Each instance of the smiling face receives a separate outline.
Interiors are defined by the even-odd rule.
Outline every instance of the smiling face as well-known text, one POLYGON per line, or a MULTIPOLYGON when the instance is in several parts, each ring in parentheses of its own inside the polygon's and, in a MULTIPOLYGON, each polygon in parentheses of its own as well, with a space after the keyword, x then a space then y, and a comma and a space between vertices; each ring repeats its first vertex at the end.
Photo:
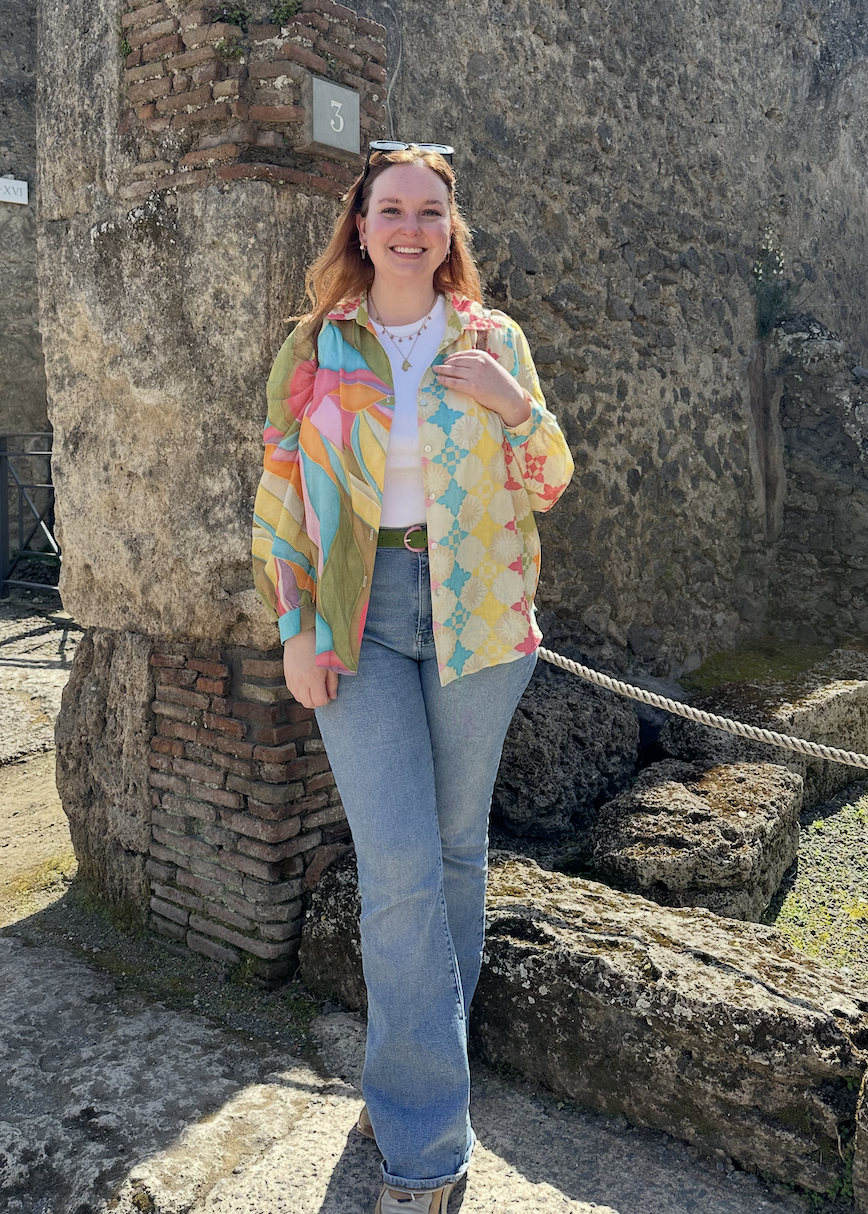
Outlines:
POLYGON ((423 162, 393 165, 376 176, 372 184, 366 214, 357 217, 360 242, 365 245, 379 282, 431 281, 436 270, 446 257, 451 236, 452 222, 447 186, 443 179, 423 162))

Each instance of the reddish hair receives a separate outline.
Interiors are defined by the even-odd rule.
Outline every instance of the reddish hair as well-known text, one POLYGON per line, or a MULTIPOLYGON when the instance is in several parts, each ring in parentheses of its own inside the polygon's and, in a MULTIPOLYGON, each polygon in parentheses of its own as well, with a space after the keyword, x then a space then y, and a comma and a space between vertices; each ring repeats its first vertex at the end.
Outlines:
POLYGON ((367 173, 360 174, 343 198, 344 205, 326 249, 311 265, 305 276, 305 288, 312 305, 311 311, 304 317, 306 335, 311 338, 317 335, 327 314, 341 302, 354 299, 370 288, 374 278, 374 266, 361 256, 356 216, 366 214, 374 180, 392 165, 422 163, 436 173, 446 185, 452 232, 450 249, 446 259, 434 272, 433 285, 436 292, 444 294, 457 293, 482 303, 482 291, 478 270, 470 250, 471 239, 468 225, 460 213, 455 196, 455 175, 450 165, 440 153, 422 150, 416 144, 404 149, 372 153, 367 173))

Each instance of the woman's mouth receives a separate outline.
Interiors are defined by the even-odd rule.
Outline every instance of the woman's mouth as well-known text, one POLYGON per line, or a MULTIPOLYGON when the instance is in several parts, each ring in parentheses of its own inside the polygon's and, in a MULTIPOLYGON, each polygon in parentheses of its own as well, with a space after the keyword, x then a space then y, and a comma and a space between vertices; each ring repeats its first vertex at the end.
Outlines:
POLYGON ((404 255, 418 255, 424 253, 424 248, 416 246, 391 246, 393 252, 404 255))

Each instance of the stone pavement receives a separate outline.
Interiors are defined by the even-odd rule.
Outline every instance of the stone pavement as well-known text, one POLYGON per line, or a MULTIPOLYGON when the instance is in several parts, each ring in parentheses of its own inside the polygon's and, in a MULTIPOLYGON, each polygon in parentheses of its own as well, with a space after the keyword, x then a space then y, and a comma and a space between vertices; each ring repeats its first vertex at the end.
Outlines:
MULTIPOLYGON (((374 1144, 352 1132, 361 1103, 357 1087, 363 1054, 363 1023, 355 1016, 336 1011, 321 1015, 312 1028, 318 1050, 275 1046, 262 1033, 230 1028, 192 1010, 179 1010, 136 992, 54 944, 40 943, 31 931, 13 924, 0 935, 0 1210, 18 1214, 373 1214, 380 1157, 374 1144)), ((479 1145, 468 1183, 452 1197, 449 1214, 519 1214, 750 1214, 806 1214, 804 1199, 700 1155, 661 1134, 630 1128, 625 1122, 584 1113, 527 1084, 476 1066, 473 1107, 479 1145)))

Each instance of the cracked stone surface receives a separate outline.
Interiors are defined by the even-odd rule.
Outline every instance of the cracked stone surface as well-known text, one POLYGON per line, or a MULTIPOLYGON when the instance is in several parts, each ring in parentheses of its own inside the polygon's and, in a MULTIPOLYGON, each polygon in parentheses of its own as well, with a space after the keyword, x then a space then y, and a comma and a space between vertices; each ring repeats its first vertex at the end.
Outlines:
MULTIPOLYGON (((376 1146, 352 1131, 361 1105, 358 1085, 364 1052, 364 1022, 359 1016, 333 1011, 318 1018, 312 1031, 319 1050, 299 1056, 244 1033, 230 1031, 202 1016, 145 999, 58 947, 29 944, 10 928, 0 938, 0 1060, 5 1081, 0 1090, 0 1206, 6 1214, 360 1214, 371 1214, 378 1191, 379 1157, 376 1146)), ((450 1201, 450 1214, 691 1214, 807 1213, 805 1200, 654 1132, 629 1127, 625 1120, 586 1113, 532 1086, 475 1067, 473 1116, 480 1142, 468 1180, 450 1201)))

